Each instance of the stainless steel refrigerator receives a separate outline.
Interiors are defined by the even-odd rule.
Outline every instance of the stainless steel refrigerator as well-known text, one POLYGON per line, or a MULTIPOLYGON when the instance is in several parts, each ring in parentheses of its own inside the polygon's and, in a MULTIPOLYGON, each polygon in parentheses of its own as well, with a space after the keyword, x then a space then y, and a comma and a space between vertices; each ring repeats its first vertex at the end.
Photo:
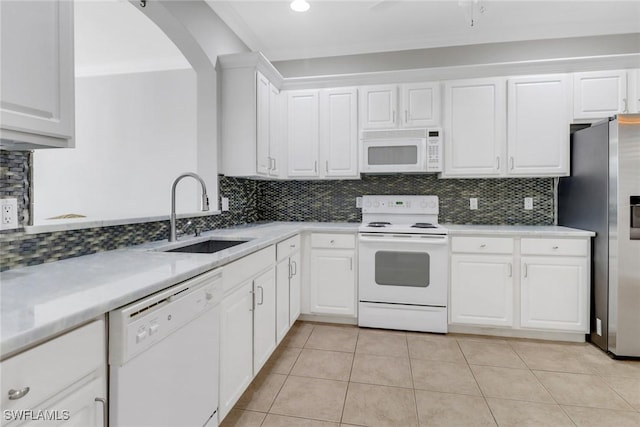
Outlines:
POLYGON ((616 357, 640 357, 640 114, 627 114, 614 117, 573 133, 571 140, 571 175, 560 179, 558 187, 558 224, 597 232, 593 241, 592 250, 591 324, 590 341, 616 357))

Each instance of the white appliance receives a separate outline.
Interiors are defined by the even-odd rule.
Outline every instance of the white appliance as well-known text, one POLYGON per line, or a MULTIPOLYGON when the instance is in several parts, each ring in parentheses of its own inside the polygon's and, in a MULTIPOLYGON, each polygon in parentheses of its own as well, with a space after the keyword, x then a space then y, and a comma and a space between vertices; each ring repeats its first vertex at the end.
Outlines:
POLYGON ((110 389, 109 425, 113 427, 170 426, 174 427, 197 426, 217 426, 219 334, 219 303, 222 298, 222 270, 218 269, 201 275, 124 307, 109 313, 109 340, 110 389))
POLYGON ((441 128, 417 129, 378 130, 362 131, 361 136, 362 150, 361 173, 414 173, 441 172, 443 168, 442 153, 443 140, 441 128))
POLYGON ((363 222, 359 229, 359 307, 358 326, 443 333, 447 333, 447 309, 449 258, 447 229, 438 224, 438 196, 408 196, 368 195, 363 197, 362 203, 363 222))

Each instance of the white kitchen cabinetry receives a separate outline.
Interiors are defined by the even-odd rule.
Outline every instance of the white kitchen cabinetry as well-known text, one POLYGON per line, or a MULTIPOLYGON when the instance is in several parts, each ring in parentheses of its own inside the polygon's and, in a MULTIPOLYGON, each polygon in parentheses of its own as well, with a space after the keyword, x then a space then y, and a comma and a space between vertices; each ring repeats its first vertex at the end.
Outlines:
POLYGON ((491 78, 489 79, 476 79, 444 82, 444 166, 443 177, 483 177, 500 176, 505 166, 505 123, 506 115, 505 78, 491 78))
POLYGON ((387 129, 399 127, 417 127, 440 126, 440 92, 438 83, 430 82, 428 83, 414 83, 399 85, 387 85, 367 86, 360 88, 360 129, 387 129), (398 99, 401 103, 398 109, 398 99))
MULTIPOLYGON (((40 411, 48 411, 49 416, 56 416, 57 425, 90 427, 106 425, 105 415, 107 410, 106 365, 106 338, 104 321, 100 319, 38 346, 5 360, 0 363, 2 374, 2 408, 7 411, 31 410, 36 414, 40 411), (16 394, 23 392, 23 397, 13 400, 8 397, 16 394)), ((4 413, 2 425, 40 425, 43 421, 12 422, 4 413)))
POLYGON ((640 113, 640 69, 629 70, 628 88, 629 96, 629 113, 640 113))
POLYGON ((219 420, 223 419, 233 407, 271 353, 275 347, 276 333, 276 321, 275 306, 276 302, 274 265, 275 261, 275 246, 270 246, 224 266, 223 285, 225 295, 221 303, 220 350, 219 407, 219 420))
POLYGON ((570 131, 569 106, 570 92, 568 75, 555 75, 533 76, 512 78, 508 79, 507 142, 508 163, 506 173, 510 176, 564 176, 569 174, 569 141, 570 131))
POLYGON ((74 50, 73 1, 1 1, 0 6, 1 28, 1 60, 2 68, 0 90, 0 130, 1 146, 6 149, 23 148, 74 147, 74 50))
POLYGON ((630 112, 630 100, 628 94, 628 80, 627 71, 623 70, 611 70, 607 71, 583 72, 573 74, 573 88, 574 92, 573 115, 573 119, 596 119, 609 117, 619 113, 630 112))
POLYGON ((526 328, 568 330, 582 332, 589 332, 589 300, 588 241, 573 239, 523 239, 521 243, 522 256, 521 261, 521 327, 526 328))
POLYGON ((276 271, 277 290, 276 341, 279 343, 297 319, 300 314, 300 302, 301 282, 300 259, 300 251, 301 239, 299 234, 281 242, 276 245, 277 264, 276 271))
POLYGON ((313 178, 358 178, 357 99, 357 91, 352 88, 293 91, 288 92, 288 177, 313 178))
POLYGON ((318 130, 319 90, 304 90, 302 91, 289 91, 288 96, 287 108, 288 112, 287 134, 288 162, 288 177, 319 177, 319 135, 318 130))
POLYGON ((355 236, 351 234, 330 234, 312 233, 311 238, 310 269, 310 313, 315 314, 326 314, 352 317, 356 315, 357 288, 356 283, 355 236))
POLYGON ((356 88, 341 88, 320 90, 320 108, 319 112, 320 128, 320 150, 321 176, 325 178, 341 178, 358 177, 358 162, 357 93, 356 88))
POLYGON ((452 244, 450 290, 450 322, 455 323, 512 327, 513 323, 513 289, 514 285, 513 272, 513 238, 471 238, 453 237, 452 244))
POLYGON ((590 243, 588 237, 575 238, 559 237, 513 237, 453 236, 451 247, 450 312, 450 323, 454 325, 478 326, 485 327, 492 326, 511 331, 515 336, 534 330, 538 333, 562 332, 581 336, 589 329, 589 294, 590 278, 589 265, 590 243))
POLYGON ((253 308, 254 312, 253 319, 253 371, 255 375, 262 367, 276 347, 276 280, 275 269, 272 268, 253 280, 253 308))
POLYGON ((229 176, 238 176, 281 177, 286 170, 281 153, 284 145, 284 136, 282 132, 284 125, 284 105, 283 98, 278 89, 282 79, 276 69, 259 53, 224 55, 219 56, 217 65, 219 86, 220 106, 219 112, 221 157, 220 165, 222 173, 229 176))

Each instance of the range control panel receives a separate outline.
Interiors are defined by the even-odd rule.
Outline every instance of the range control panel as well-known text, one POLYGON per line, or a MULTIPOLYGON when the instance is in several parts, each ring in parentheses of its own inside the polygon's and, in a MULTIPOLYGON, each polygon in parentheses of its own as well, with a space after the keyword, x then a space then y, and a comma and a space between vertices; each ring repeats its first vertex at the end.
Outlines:
POLYGON ((378 195, 364 195, 362 201, 362 213, 369 213, 412 214, 426 214, 437 215, 439 211, 439 207, 438 196, 430 196, 378 195))

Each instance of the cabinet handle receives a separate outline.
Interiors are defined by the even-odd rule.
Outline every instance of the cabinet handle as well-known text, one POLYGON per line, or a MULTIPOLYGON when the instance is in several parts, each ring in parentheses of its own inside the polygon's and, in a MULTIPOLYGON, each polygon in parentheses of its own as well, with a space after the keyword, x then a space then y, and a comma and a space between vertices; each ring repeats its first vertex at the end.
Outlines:
POLYGON ((514 158, 512 155, 510 158, 510 170, 513 170, 514 168, 514 158))
POLYGON ((627 98, 623 98, 624 107, 623 112, 624 113, 628 113, 628 102, 627 98))
POLYGON ((496 157, 496 161, 497 165, 496 166, 496 170, 498 170, 499 172, 500 168, 500 157, 498 156, 496 157))
POLYGON ((8 392, 8 399, 11 400, 17 400, 22 398, 28 394, 30 390, 30 387, 25 387, 19 390, 11 389, 8 392))
POLYGON ((524 273, 524 277, 527 278, 528 274, 528 270, 526 262, 523 266, 524 273))
POLYGON ((291 262, 293 266, 293 271, 292 276, 298 275, 297 274, 297 265, 296 261, 291 261, 291 262))
POLYGON ((270 169, 275 170, 276 170, 276 158, 272 158, 273 164, 272 168, 270 169))
POLYGON ((316 161, 314 161, 314 172, 317 173, 318 171, 318 162, 316 161))
POLYGON ((486 247, 486 243, 485 245, 484 243, 480 245, 480 248, 485 248, 486 247))
POLYGON ((291 279, 293 276, 293 267, 292 262, 293 261, 289 260, 288 269, 289 267, 289 272, 288 279, 291 279))
POLYGON ((325 166, 325 170, 327 174, 329 171, 328 159, 327 161, 326 159, 325 166))
POLYGON ((350 270, 353 271, 353 258, 350 258, 350 270))
POLYGON ((508 266, 508 277, 512 277, 513 275, 513 270, 512 263, 509 263, 508 266))
POLYGON ((405 112, 405 123, 408 123, 409 119, 407 118, 409 117, 408 114, 408 110, 403 111, 405 112))
POLYGON ((255 307, 255 290, 254 292, 253 289, 248 292, 250 293, 252 297, 251 304, 251 309, 250 307, 249 311, 254 311, 255 307))
POLYGON ((394 123, 395 125, 396 121, 396 111, 394 110, 392 114, 392 123, 394 123))
POLYGON ((557 246, 553 246, 552 249, 556 250, 560 247, 556 245, 557 246))
POLYGON ((297 246, 294 244, 290 244, 290 248, 293 249, 297 246))
POLYGON ((262 286, 257 286, 257 290, 258 288, 260 291, 260 302, 256 304, 258 305, 263 305, 263 293, 264 291, 262 286))
POLYGON ((103 425, 104 427, 108 427, 108 411, 107 400, 104 398, 96 397, 93 401, 101 403, 103 411, 103 425))

